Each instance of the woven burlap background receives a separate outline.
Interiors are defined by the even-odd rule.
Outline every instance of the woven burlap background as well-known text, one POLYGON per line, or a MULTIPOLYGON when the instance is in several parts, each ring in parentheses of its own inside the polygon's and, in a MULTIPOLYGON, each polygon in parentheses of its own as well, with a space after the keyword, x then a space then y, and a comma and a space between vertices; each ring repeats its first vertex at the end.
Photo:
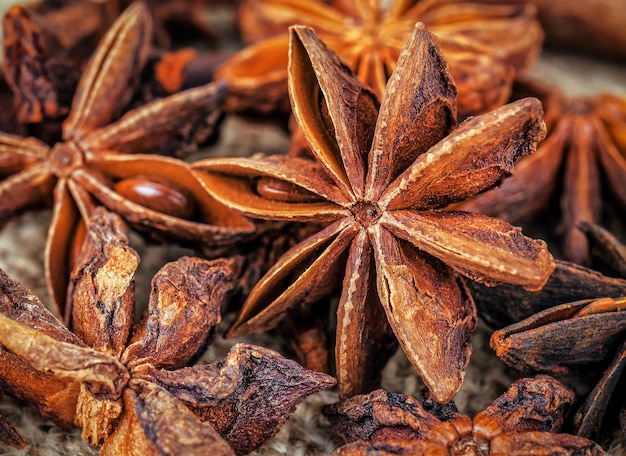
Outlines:
MULTIPOLYGON (((51 216, 50 211, 45 210, 23 215, 9 222, 0 233, 0 267, 13 277, 26 285, 46 303, 48 299, 43 269, 43 255, 46 235, 51 216)), ((532 71, 535 75, 573 95, 590 94, 607 91, 626 96, 626 67, 582 57, 546 52, 532 71)), ((323 392, 313 396, 303 403, 277 436, 254 454, 267 456, 282 455, 326 455, 340 444, 320 412, 321 405, 338 400, 335 392, 323 392)), ((97 454, 98 450, 82 442, 79 430, 62 430, 49 421, 41 419, 34 409, 9 397, 0 397, 0 412, 15 425, 28 444, 24 450, 18 451, 0 443, 0 455, 86 455, 97 454)), ((481 323, 473 338, 474 350, 463 387, 454 400, 462 412, 472 415, 483 408, 506 389, 520 375, 506 367, 494 356, 489 346, 490 331, 481 323)), ((284 153, 288 146, 288 136, 277 128, 247 123, 237 118, 226 119, 219 143, 205 151, 206 155, 249 155, 256 152, 284 153)), ((137 303, 146 303, 150 277, 165 263, 189 252, 173 247, 149 247, 142 244, 138 238, 133 238, 133 245, 141 254, 142 262, 137 281, 137 303)), ((399 352, 386 367, 382 386, 388 390, 410 394, 420 391, 423 384, 403 354, 399 352)), ((233 344, 242 340, 268 346, 286 354, 283 343, 280 339, 267 335, 236 340, 223 340, 219 335, 201 362, 212 362, 223 357, 233 344)), ((610 449, 613 455, 622 455, 619 435, 615 437, 610 449)), ((0 11, 12 2, 0 0, 0 11)), ((221 326, 222 332, 228 323, 228 318, 221 326)), ((219 20, 219 26, 224 28, 224 22, 219 20)))

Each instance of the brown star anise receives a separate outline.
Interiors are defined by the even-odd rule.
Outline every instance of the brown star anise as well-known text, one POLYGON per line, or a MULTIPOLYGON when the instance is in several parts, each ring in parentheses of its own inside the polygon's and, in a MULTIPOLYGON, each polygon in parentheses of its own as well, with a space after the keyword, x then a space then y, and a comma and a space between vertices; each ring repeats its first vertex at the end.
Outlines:
MULTIPOLYGON (((87 30, 70 27, 59 18, 69 17, 71 21, 78 22, 78 15, 95 36, 113 10, 106 14, 92 2, 86 2, 57 5, 58 9, 50 10, 42 17, 31 13, 28 8, 16 5, 9 9, 3 19, 3 37, 4 58, 2 65, 4 75, 14 95, 13 101, 18 122, 24 126, 20 129, 2 127, 4 131, 21 135, 25 129, 29 134, 52 144, 61 140, 61 122, 69 112, 84 61, 95 49, 97 43, 86 39, 79 40, 81 52, 77 52, 71 45, 77 46, 73 41, 63 44, 68 28, 83 37, 87 30)), ((180 91, 182 87, 189 88, 198 86, 211 81, 215 66, 226 58, 222 54, 204 53, 200 55, 190 47, 170 51, 152 46, 145 61, 137 63, 143 66, 132 100, 123 107, 126 111, 157 98, 162 98, 180 91), (200 72, 207 74, 199 77, 200 72)))
POLYGON ((555 89, 546 87, 534 82, 520 82, 519 90, 522 96, 536 96, 543 101, 546 112, 545 117, 549 135, 540 145, 537 153, 519 163, 515 168, 514 177, 506 181, 502 186, 461 205, 460 208, 503 218, 511 223, 527 223, 548 205, 554 192, 560 191, 561 222, 563 232, 564 256, 571 261, 582 264, 588 262, 588 248, 585 236, 575 228, 582 222, 599 223, 603 200, 602 195, 603 184, 611 190, 616 202, 626 208, 626 104, 626 100, 610 94, 604 94, 594 98, 579 98, 567 99, 555 89))
POLYGON ((587 455, 606 455, 601 447, 594 442, 581 437, 558 433, 563 424, 565 411, 574 399, 574 393, 551 377, 540 375, 534 378, 525 378, 517 381, 502 395, 472 420, 468 416, 460 414, 453 402, 443 406, 435 404, 426 397, 417 399, 409 396, 377 390, 367 395, 356 396, 341 403, 326 406, 324 412, 332 422, 336 431, 348 444, 338 449, 334 454, 345 456, 370 455, 415 455, 419 454, 453 456, 468 456, 587 455))
POLYGON ((229 244, 255 229, 250 222, 213 199, 203 188, 184 162, 154 154, 158 152, 184 148, 209 134, 220 114, 219 105, 226 88, 219 84, 206 85, 151 102, 129 112, 116 122, 111 122, 132 92, 132 81, 137 78, 147 56, 151 25, 148 11, 142 3, 134 3, 122 14, 103 39, 84 71, 74 97, 70 114, 63 124, 63 141, 51 148, 36 139, 0 133, 0 224, 18 211, 54 198, 53 217, 46 248, 46 275, 56 311, 62 313, 71 259, 72 242, 79 247, 84 229, 81 218, 86 221, 96 201, 121 215, 136 228, 161 237, 165 236, 213 245, 229 244))
POLYGON ((99 207, 94 211, 78 264, 72 275, 73 334, 49 313, 34 295, 0 271, 0 385, 14 395, 35 405, 41 414, 63 427, 82 426, 82 438, 92 445, 102 445, 101 454, 206 454, 207 447, 219 454, 242 454, 252 451, 274 435, 300 402, 309 394, 334 385, 334 379, 324 374, 311 372, 267 349, 244 344, 235 345, 224 360, 211 365, 186 366, 202 353, 210 341, 229 293, 236 286, 242 258, 207 260, 185 257, 164 266, 154 277, 148 307, 139 323, 133 325, 134 297, 134 275, 140 258, 129 246, 121 219, 99 207))
MULTIPOLYGON (((98 40, 118 15, 133 2, 129 0, 39 0, 29 2, 25 7, 55 29, 60 43, 73 54, 94 48, 98 40)), ((203 10, 205 0, 146 0, 154 26, 152 41, 161 47, 171 48, 180 47, 180 43, 192 39, 210 40, 214 37, 203 10)))
POLYGON ((318 35, 344 60, 362 82, 370 86, 379 98, 383 95, 387 81, 395 67, 397 59, 416 22, 423 22, 438 39, 459 92, 459 111, 465 115, 486 112, 505 103, 509 95, 513 78, 531 65, 539 54, 543 36, 532 5, 510 6, 490 6, 456 0, 436 0, 352 1, 336 0, 328 2, 319 0, 245 0, 240 9, 240 26, 245 41, 253 44, 242 51, 217 71, 216 77, 228 80, 232 95, 227 102, 229 109, 267 111, 277 107, 288 107, 287 94, 287 66, 288 42, 286 34, 288 26, 297 24, 313 27, 318 35))
POLYGON ((538 292, 528 293, 518 287, 505 284, 494 288, 489 288, 475 282, 468 283, 472 295, 477 306, 480 317, 490 326, 497 329, 516 323, 533 315, 559 305, 582 300, 593 300, 604 297, 619 298, 626 295, 626 255, 623 245, 605 230, 596 225, 582 223, 579 227, 587 236, 589 241, 596 246, 592 251, 592 259, 595 266, 611 276, 564 260, 556 260, 556 267, 545 286, 538 292), (616 246, 622 246, 620 251, 616 246))
POLYGON ((354 395, 371 387, 397 339, 437 400, 446 403, 460 388, 470 352, 469 339, 475 324, 475 307, 459 273, 486 284, 513 283, 534 290, 542 287, 555 265, 544 243, 524 237, 519 229, 499 220, 464 212, 445 212, 438 209, 498 184, 508 174, 514 160, 532 151, 545 132, 538 100, 527 99, 472 119, 453 130, 456 121, 455 90, 435 38, 419 23, 399 58, 379 109, 376 96, 353 76, 337 56, 306 27, 292 27, 290 44, 289 87, 295 116, 317 161, 281 156, 240 159, 207 159, 194 164, 209 191, 222 202, 253 217, 278 220, 327 222, 328 226, 287 252, 251 292, 230 332, 230 336, 273 328, 290 307, 314 302, 337 288, 343 276, 342 293, 337 314, 336 363, 341 395, 354 395))
POLYGON ((117 0, 37 0, 25 2, 18 2, 28 11, 28 15, 34 16, 35 21, 39 23, 49 32, 53 32, 55 42, 68 52, 73 58, 82 60, 86 58, 92 53, 100 39, 114 21, 119 13, 119 6, 117 0))
MULTIPOLYGON (((494 332, 490 342, 498 356, 507 364, 519 370, 550 373, 554 375, 566 375, 572 371, 591 370, 599 372, 608 365, 602 376, 576 416, 578 434, 587 437, 595 436, 603 427, 603 420, 620 378, 626 365, 626 280, 621 280, 621 289, 615 290, 612 297, 598 286, 593 298, 583 299, 590 293, 578 287, 576 281, 571 280, 567 282, 573 293, 579 292, 577 301, 564 303, 541 311, 521 321, 494 332)), ((591 239, 593 245, 601 249, 602 259, 615 259, 616 270, 626 279, 626 247, 599 226, 584 224, 582 229, 591 239)))
POLYGON ((25 124, 41 123, 43 119, 57 119, 68 114, 73 93, 80 76, 77 59, 70 57, 47 28, 40 26, 26 9, 18 5, 13 5, 4 16, 2 22, 4 57, 2 63, 2 69, 7 82, 15 96, 14 103, 17 112, 15 114, 19 122, 25 124))
MULTIPOLYGON (((537 8, 537 16, 544 29, 546 37, 546 44, 552 47, 557 46, 568 52, 586 51, 596 59, 599 55, 623 62, 626 58, 626 30, 623 19, 626 15, 626 3, 621 0, 582 0, 578 1, 562 0, 533 0, 532 2, 537 8)), ((481 3, 514 4, 526 3, 526 0, 477 0, 481 3)))
MULTIPOLYGON (((147 0, 146 2, 151 12, 152 17, 155 24, 154 39, 161 46, 169 48, 178 43, 192 40, 200 40, 207 41, 214 40, 215 37, 206 17, 205 0, 147 0)), ((122 9, 132 4, 132 0, 118 0, 112 3, 119 3, 122 9)))
POLYGON ((21 450, 26 444, 22 438, 11 424, 0 414, 0 441, 1 441, 21 450))

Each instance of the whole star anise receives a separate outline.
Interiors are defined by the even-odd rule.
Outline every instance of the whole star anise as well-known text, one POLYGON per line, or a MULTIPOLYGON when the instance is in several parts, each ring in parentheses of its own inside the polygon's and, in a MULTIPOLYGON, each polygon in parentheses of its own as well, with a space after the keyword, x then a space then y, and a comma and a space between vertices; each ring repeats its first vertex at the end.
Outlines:
POLYGON ((470 352, 470 333, 475 325, 475 307, 459 273, 486 284, 513 283, 534 290, 542 287, 555 265, 544 243, 524 237, 519 229, 499 220, 466 212, 443 212, 438 209, 496 185, 509 173, 514 160, 532 151, 545 132, 538 100, 527 99, 472 119, 456 128, 455 90, 435 38, 419 23, 399 58, 379 109, 376 96, 353 76, 348 68, 306 27, 292 27, 290 44, 289 87, 295 116, 317 161, 281 156, 240 159, 207 159, 193 164, 209 191, 225 204, 255 218, 324 222, 329 225, 286 253, 251 292, 229 334, 233 336, 274 327, 290 307, 314 302, 337 288, 343 276, 342 294, 337 312, 336 367, 341 394, 346 396, 370 389, 397 339, 437 400, 446 403, 460 388, 470 352))
POLYGON ((112 121, 131 94, 134 79, 138 77, 148 53, 151 25, 148 11, 142 3, 134 3, 119 18, 105 36, 84 71, 72 103, 70 114, 63 124, 63 141, 51 148, 35 138, 27 138, 6 134, 0 135, 0 224, 18 211, 54 198, 53 217, 46 247, 46 275, 56 311, 63 312, 67 279, 71 267, 72 243, 79 248, 84 232, 84 223, 97 202, 121 215, 137 229, 157 236, 188 240, 214 246, 230 243, 255 230, 251 223, 215 200, 205 191, 184 162, 155 154, 191 145, 210 133, 220 113, 219 106, 226 88, 219 84, 206 85, 146 104, 125 114, 120 120, 112 121))
MULTIPOLYGON (((518 370, 549 373, 553 375, 566 375, 572 372, 589 371, 604 372, 576 415, 576 426, 578 434, 589 438, 596 435, 603 429, 611 428, 605 420, 605 414, 611 405, 624 407, 623 400, 618 398, 611 402, 626 364, 626 280, 615 280, 604 276, 604 282, 617 285, 612 292, 601 286, 591 287, 579 286, 585 282, 576 281, 576 275, 571 275, 562 287, 571 287, 569 293, 577 297, 568 302, 564 293, 556 294, 563 303, 548 308, 494 332, 491 339, 491 346, 503 361, 518 370)), ((626 279, 626 246, 599 226, 584 223, 581 228, 596 248, 601 258, 614 264, 617 274, 626 279)), ((538 301, 546 297, 541 294, 529 298, 538 301)))
POLYGON ((262 0, 245 0, 240 9, 240 26, 245 41, 253 43, 216 71, 216 78, 228 80, 232 95, 227 102, 229 109, 266 111, 283 106, 287 107, 287 64, 288 42, 286 34, 288 26, 297 24, 311 27, 347 64, 362 82, 370 86, 379 98, 383 95, 387 81, 395 67, 396 61, 416 22, 423 22, 438 39, 459 93, 459 111, 465 115, 485 112, 506 103, 514 76, 531 66, 539 53, 543 36, 532 5, 512 6, 491 6, 455 0, 396 0, 389 2, 380 1, 262 0))
POLYGON ((236 286, 242 258, 207 260, 185 257, 164 266, 154 277, 148 306, 141 321, 133 326, 134 296, 134 277, 139 257, 129 245, 120 217, 97 208, 90 219, 88 234, 77 266, 72 275, 73 334, 48 312, 35 296, 0 270, 0 387, 37 407, 41 414, 63 427, 81 426, 83 439, 93 445, 102 445, 101 455, 206 454, 207 447, 219 454, 243 454, 254 450, 274 435, 300 402, 309 394, 334 385, 334 379, 327 375, 308 371, 271 350, 244 344, 235 345, 224 360, 214 364, 185 367, 203 352, 210 341, 230 291, 236 286))
MULTIPOLYGON (((501 186, 460 205, 460 209, 474 211, 502 218, 512 223, 530 224, 550 202, 555 192, 560 192, 560 228, 564 231, 563 242, 564 256, 569 260, 584 265, 588 260, 588 246, 585 236, 575 227, 582 222, 599 223, 603 200, 603 187, 609 188, 616 203, 626 209, 626 104, 626 100, 606 93, 593 98, 582 97, 567 99, 558 90, 544 86, 536 82, 519 82, 518 92, 523 96, 535 96, 541 99, 546 110, 547 138, 540 144, 538 152, 516 165, 514 175, 501 186)), ((545 217, 541 217, 541 223, 545 223, 545 217)))
POLYGON ((333 454, 342 456, 375 455, 415 455, 420 454, 450 456, 490 456, 565 455, 606 455, 601 447, 594 442, 584 438, 558 432, 563 425, 565 412, 574 399, 574 393, 553 378, 543 375, 533 378, 525 378, 517 381, 502 395, 472 420, 468 416, 460 414, 453 402, 442 406, 433 403, 428 397, 417 398, 378 390, 366 395, 356 396, 341 403, 326 406, 324 412, 333 424, 335 431, 348 443, 333 454))

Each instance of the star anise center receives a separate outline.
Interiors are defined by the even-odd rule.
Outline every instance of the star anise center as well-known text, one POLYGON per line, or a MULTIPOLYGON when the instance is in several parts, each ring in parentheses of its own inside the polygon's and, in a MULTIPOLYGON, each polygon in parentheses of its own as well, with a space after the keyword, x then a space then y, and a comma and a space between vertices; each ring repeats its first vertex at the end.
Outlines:
POLYGON ((61 178, 69 176, 76 169, 81 167, 84 161, 83 152, 76 144, 66 142, 64 143, 58 143, 49 151, 49 161, 52 171, 57 177, 61 178))
POLYGON ((382 49, 390 47, 390 37, 401 39, 406 35, 407 31, 403 24, 394 18, 384 16, 375 16, 362 21, 357 22, 350 18, 349 25, 342 38, 344 42, 344 55, 355 56, 360 55, 362 59, 366 54, 375 54, 382 49))
POLYGON ((470 437, 467 437, 454 443, 450 449, 450 454, 456 456, 483 456, 489 454, 489 444, 484 441, 477 441, 470 437))
POLYGON ((366 228, 376 223, 382 214, 382 212, 377 204, 371 202, 363 201, 358 201, 352 206, 351 210, 354 215, 356 221, 366 228))

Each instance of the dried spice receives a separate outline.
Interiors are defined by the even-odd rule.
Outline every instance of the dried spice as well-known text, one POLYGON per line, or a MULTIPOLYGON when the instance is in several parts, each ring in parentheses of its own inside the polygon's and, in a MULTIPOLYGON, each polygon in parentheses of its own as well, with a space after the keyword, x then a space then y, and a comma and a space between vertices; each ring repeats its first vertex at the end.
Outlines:
POLYGON ((8 444, 16 448, 21 449, 26 445, 24 441, 11 424, 0 414, 0 441, 8 444))
POLYGON ((615 202, 626 208, 626 100, 610 94, 604 94, 594 98, 579 98, 567 99, 555 89, 546 87, 534 82, 520 83, 519 90, 523 96, 536 96, 542 100, 546 111, 545 117, 549 135, 540 145, 538 151, 526 160, 521 161, 515 168, 514 177, 506 181, 502 186, 461 205, 460 208, 503 218, 511 223, 528 223, 544 209, 555 192, 560 192, 561 220, 565 259, 584 265, 588 260, 588 248, 585 236, 575 228, 581 222, 599 223, 603 200, 602 193, 603 186, 609 187, 615 202))
POLYGON ((35 138, 27 138, 0 133, 0 224, 17 212, 54 198, 53 217, 46 248, 46 271, 49 288, 57 311, 62 314, 73 248, 79 247, 84 228, 82 220, 86 220, 97 201, 122 216, 137 229, 155 236, 187 240, 212 246, 231 243, 254 231, 250 222, 213 199, 192 174, 187 163, 155 153, 195 147, 196 143, 208 136, 221 113, 219 107, 226 88, 219 84, 209 84, 149 103, 127 113, 119 121, 111 122, 131 94, 134 80, 138 77, 148 52, 151 24, 147 8, 141 3, 134 3, 119 18, 104 38, 83 73, 74 97, 70 114, 63 124, 63 141, 51 148, 35 138))
MULTIPOLYGON (((152 17, 155 24, 154 39, 161 47, 170 48, 180 46, 180 43, 195 40, 207 41, 214 40, 214 34, 210 25, 207 21, 204 9, 206 0, 147 0, 146 2, 151 12, 152 17)), ((127 0, 118 1, 123 9, 133 2, 127 0)))
MULTIPOLYGON (((113 22, 116 17, 133 2, 126 0, 38 0, 25 6, 54 29, 62 46, 73 54, 79 53, 84 58, 94 49, 100 37, 113 22)), ((159 47, 169 48, 178 47, 188 39, 205 40, 213 40, 214 36, 203 12, 204 0, 146 0, 154 26, 152 41, 159 47)))
POLYGON ((14 101, 14 95, 6 81, 4 74, 0 71, 0 131, 14 132, 12 134, 17 134, 24 135, 26 130, 24 126, 18 122, 15 114, 14 101))
POLYGON ((583 267, 566 261, 556 260, 556 269, 542 290, 534 293, 527 293, 520 288, 504 284, 494 288, 488 288, 473 282, 468 283, 473 297, 476 303, 480 317, 494 328, 500 328, 520 321, 546 309, 570 302, 603 297, 618 298, 626 294, 626 274, 623 269, 624 261, 623 245, 607 232, 597 225, 582 223, 579 228, 588 236, 598 253, 594 253, 603 263, 610 260, 615 277, 605 275, 595 270, 583 267))
POLYGON ((453 129, 456 122, 455 89, 434 37, 419 23, 400 57, 379 110, 375 95, 360 83, 308 27, 291 28, 289 79, 294 114, 317 161, 281 156, 240 159, 205 159, 193 165, 211 193, 225 204, 255 218, 327 223, 326 227, 286 253, 252 291, 228 334, 232 336, 274 328, 291 306, 312 304, 338 288, 343 277, 342 292, 337 312, 336 363, 340 393, 345 397, 371 388, 390 353, 394 350, 396 337, 437 400, 446 403, 460 388, 470 352, 469 339, 475 324, 475 307, 459 273, 489 285, 506 282, 540 290, 555 266, 544 242, 525 238, 518 229, 499 220, 465 212, 445 212, 437 210, 497 184, 508 174, 514 160, 532 151, 545 132, 538 100, 528 99, 472 119, 453 129))
MULTIPOLYGON (((576 416, 578 435, 589 437, 597 435, 602 427, 604 417, 623 371, 626 364, 626 280, 622 281, 621 289, 618 297, 607 297, 598 289, 594 298, 569 302, 546 309, 521 321, 494 332, 490 342, 498 356, 507 364, 519 370, 551 373, 555 375, 566 375, 573 371, 590 370, 604 373, 576 416)), ((602 247, 603 258, 615 263, 619 272, 626 278, 626 247, 600 227, 587 224, 582 228, 597 247, 602 247)))
MULTIPOLYGON (((567 0, 533 0, 533 4, 537 7, 538 12, 537 16, 545 31, 547 44, 560 47, 566 50, 587 51, 594 57, 601 55, 622 60, 626 59, 626 31, 623 20, 626 15, 626 4, 621 0, 582 0, 574 2, 567 0)), ((477 0, 482 3, 513 4, 525 4, 527 0, 477 0)))
POLYGON ((326 406, 324 412, 333 424, 335 430, 347 444, 336 451, 335 455, 401 455, 424 454, 462 456, 553 454, 573 455, 577 454, 602 455, 606 454, 598 444, 584 438, 558 433, 563 423, 566 409, 573 402, 574 393, 551 377, 540 375, 536 377, 518 380, 507 391, 473 419, 459 413, 453 402, 442 407, 425 398, 418 399, 400 394, 378 390, 366 395, 356 396, 341 403, 326 406))
MULTIPOLYGON (((247 242, 237 243, 235 251, 246 257, 246 267, 240 280, 240 296, 247 297, 254 286, 286 252, 300 242, 317 233, 323 226, 311 223, 295 223, 287 224, 280 222, 258 222, 257 227, 258 236, 247 242)), ((329 299, 325 298, 320 301, 307 306, 300 306, 290 311, 281 324, 276 329, 287 343, 293 357, 301 364, 310 370, 322 372, 329 372, 328 355, 328 339, 326 334, 328 330, 330 307, 329 299)), ((236 310, 240 307, 231 305, 230 309, 236 310)))
POLYGON ((39 23, 49 32, 53 31, 55 41, 70 55, 75 59, 80 60, 86 59, 93 51, 101 38, 119 13, 117 1, 105 0, 39 0, 25 3, 24 7, 33 17, 39 23))
MULTIPOLYGON (((68 113, 80 76, 80 68, 95 49, 96 43, 91 44, 91 40, 81 40, 79 53, 73 48, 77 44, 73 40, 63 46, 64 34, 69 27, 59 18, 73 17, 86 8, 92 14, 99 16, 99 20, 82 19, 88 26, 95 29, 91 35, 100 36, 96 33, 112 12, 106 14, 98 9, 94 11, 87 6, 96 2, 58 5, 41 18, 29 12, 29 8, 13 6, 3 18, 4 48, 3 72, 14 96, 13 102, 19 123, 24 124, 29 134, 52 144, 62 140, 61 122, 68 113)), ((126 111, 141 106, 147 102, 174 94, 184 88, 196 87, 211 81, 215 67, 226 59, 228 54, 204 53, 200 55, 192 48, 185 48, 172 51, 152 47, 145 62, 137 62, 143 66, 132 100, 122 108, 126 111)), ((19 130, 4 121, 2 130, 15 134, 24 134, 24 129, 19 130)), ((81 36, 88 31, 79 29, 81 36)), ((203 140, 202 135, 197 140, 203 140)))
POLYGON ((618 297, 623 295, 626 288, 626 279, 615 278, 604 275, 597 271, 564 261, 556 260, 556 269, 540 292, 528 293, 518 287, 504 284, 494 288, 489 288, 476 283, 469 283, 471 294, 477 306, 479 315, 491 328, 500 328, 517 322, 539 312, 561 304, 583 299, 591 299, 599 297, 618 297))
POLYGON ((236 286, 242 258, 207 260, 185 257, 164 266, 154 277, 148 307, 139 323, 132 325, 134 302, 134 276, 139 257, 129 246, 121 219, 98 207, 90 220, 89 230, 78 264, 72 275, 72 333, 53 317, 29 291, 2 272, 0 278, 2 296, 0 318, 0 386, 14 395, 35 405, 41 414, 63 427, 82 426, 82 438, 92 445, 102 445, 101 454, 205 454, 207 446, 218 454, 243 454, 255 449, 276 433, 281 425, 307 395, 335 384, 334 379, 324 374, 307 371, 269 349, 242 344, 235 346, 224 360, 211 365, 186 367, 207 348, 229 293, 236 286))
POLYGON ((68 114, 74 91, 80 75, 77 61, 69 56, 50 32, 39 25, 25 8, 16 5, 7 11, 2 21, 4 58, 2 64, 4 75, 15 96, 16 115, 20 123, 38 123, 45 119, 57 119, 68 114))
POLYGON ((509 95, 513 78, 532 65, 539 53, 543 36, 541 29, 534 17, 535 11, 531 5, 513 6, 490 6, 460 1, 440 0, 361 1, 353 2, 338 0, 328 2, 307 0, 245 0, 240 9, 240 26, 244 40, 251 44, 218 70, 216 77, 229 81, 230 96, 227 105, 228 110, 266 112, 288 108, 287 91, 287 73, 288 41, 285 33, 288 26, 297 24, 313 27, 318 35, 341 57, 363 83, 370 86, 380 100, 384 92, 386 84, 396 65, 396 61, 416 22, 423 22, 439 40, 442 52, 450 67, 450 71, 459 91, 459 111, 465 115, 486 112, 504 104, 509 95))

